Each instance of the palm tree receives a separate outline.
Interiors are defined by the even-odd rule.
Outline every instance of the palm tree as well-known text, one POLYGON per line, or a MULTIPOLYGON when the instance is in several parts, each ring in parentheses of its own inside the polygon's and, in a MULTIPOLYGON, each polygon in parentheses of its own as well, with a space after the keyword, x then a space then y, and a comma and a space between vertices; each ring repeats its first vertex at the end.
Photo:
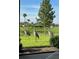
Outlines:
MULTIPOLYGON (((26 22, 27 24, 26 20, 25 22, 27 14, 25 13, 23 14, 24 20, 24 32, 27 32, 26 31, 26 22)), ((25 34, 26 34, 27 33, 25 33, 25 34)))
POLYGON ((25 12, 23 15, 24 19, 27 15, 25 12))
MULTIPOLYGON (((27 14, 25 12, 23 15, 24 19, 24 23, 27 21, 25 21, 26 19, 27 14)), ((26 24, 24 24, 24 25, 25 25, 26 24)))
POLYGON ((27 19, 28 22, 30 22, 30 19, 27 19))
POLYGON ((24 24, 26 19, 27 14, 25 12, 23 15, 24 19, 24 24))
MULTIPOLYGON (((27 19, 27 30, 26 31, 28 36, 30 36, 31 35, 29 29, 30 22, 29 24, 30 20, 31 19, 27 19)), ((28 38, 29 40, 29 37, 28 38)))
MULTIPOLYGON (((24 27, 25 31, 24 29, 25 36, 26 35, 30 36, 30 32, 28 30, 28 24, 26 21, 25 22, 27 14, 25 13, 23 14, 24 20, 24 27), (26 27, 26 23, 27 25, 27 30, 26 27)), ((30 19, 27 19, 28 23, 30 21, 30 19)))
POLYGON ((27 19, 28 24, 29 26, 30 19, 27 19))

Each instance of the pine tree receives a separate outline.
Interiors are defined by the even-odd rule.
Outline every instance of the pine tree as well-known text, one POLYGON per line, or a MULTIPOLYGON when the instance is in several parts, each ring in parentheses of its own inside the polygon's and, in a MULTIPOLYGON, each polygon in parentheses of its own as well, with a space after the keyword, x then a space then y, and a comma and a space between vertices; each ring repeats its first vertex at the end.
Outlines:
POLYGON ((39 12, 38 15, 40 19, 38 20, 42 23, 43 23, 44 26, 50 26, 52 24, 53 20, 55 17, 54 13, 56 12, 54 11, 53 10, 51 3, 50 5, 50 0, 43 0, 40 6, 39 12))

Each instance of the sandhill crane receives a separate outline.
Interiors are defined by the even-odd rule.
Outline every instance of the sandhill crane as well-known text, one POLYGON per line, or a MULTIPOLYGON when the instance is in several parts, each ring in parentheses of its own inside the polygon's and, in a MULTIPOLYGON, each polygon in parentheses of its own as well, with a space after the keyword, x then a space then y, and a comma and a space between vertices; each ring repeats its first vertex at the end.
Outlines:
POLYGON ((48 32, 48 33, 51 39, 54 35, 53 32, 49 31, 48 32))
POLYGON ((35 35, 38 39, 39 37, 39 33, 36 31, 34 31, 34 37, 35 35))
POLYGON ((31 36, 29 35, 31 35, 29 31, 25 30, 27 31, 24 31, 25 35, 31 36))
POLYGON ((31 39, 30 38, 29 36, 31 36, 30 32, 26 30, 25 32, 24 30, 24 32, 27 37, 27 39, 31 39))
POLYGON ((50 37, 50 42, 51 46, 54 46, 51 40, 55 37, 54 36, 53 32, 49 31, 48 32, 48 33, 50 37))
POLYGON ((34 36, 38 38, 39 40, 39 33, 36 31, 34 31, 34 36))

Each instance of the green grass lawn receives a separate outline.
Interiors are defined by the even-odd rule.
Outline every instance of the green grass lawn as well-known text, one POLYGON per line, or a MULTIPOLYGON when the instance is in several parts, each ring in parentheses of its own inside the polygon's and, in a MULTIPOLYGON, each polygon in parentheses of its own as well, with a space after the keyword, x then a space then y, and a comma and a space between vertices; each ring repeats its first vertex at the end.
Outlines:
POLYGON ((49 46, 50 45, 49 40, 49 36, 47 35, 43 36, 45 35, 41 34, 40 35, 39 39, 32 35, 30 36, 21 36, 22 41, 21 42, 23 45, 23 47, 27 47, 40 46, 49 46))
MULTIPOLYGON (((21 42, 23 45, 23 47, 30 47, 43 46, 49 46, 50 44, 49 39, 50 41, 50 38, 48 34, 40 33, 39 34, 40 38, 39 36, 39 39, 34 36, 32 32, 31 35, 32 36, 26 36, 23 34, 24 35, 20 35, 21 40, 22 38, 21 42)), ((54 34, 55 35, 59 35, 59 27, 53 27, 51 30, 54 34)), ((41 29, 37 29, 38 31, 42 31, 43 29, 42 27, 41 29)), ((20 31, 23 31, 25 29, 21 28, 20 27, 20 31)), ((46 28, 45 31, 47 30, 46 28)), ((20 34, 22 34, 21 32, 20 34)), ((32 30, 31 29, 31 31, 32 31, 32 30)))

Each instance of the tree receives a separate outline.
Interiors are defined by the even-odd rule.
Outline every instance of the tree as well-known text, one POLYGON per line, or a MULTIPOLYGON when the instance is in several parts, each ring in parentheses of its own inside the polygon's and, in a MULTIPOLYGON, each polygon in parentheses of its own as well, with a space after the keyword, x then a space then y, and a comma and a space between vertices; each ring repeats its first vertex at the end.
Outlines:
POLYGON ((29 25, 30 20, 31 19, 27 19, 29 25))
POLYGON ((26 23, 26 20, 25 22, 27 14, 25 13, 23 14, 24 20, 24 27, 26 23))
POLYGON ((23 15, 24 19, 27 15, 25 12, 23 15))
POLYGON ((44 26, 50 26, 52 24, 53 20, 55 17, 54 13, 56 12, 54 11, 53 10, 51 3, 50 5, 50 0, 43 0, 42 5, 41 3, 38 15, 40 19, 38 20, 36 20, 42 22, 44 26))
MULTIPOLYGON (((24 32, 26 36, 26 26, 27 22, 25 21, 26 19, 27 14, 25 13, 23 14, 24 20, 24 32)), ((27 29, 28 29, 28 28, 27 27, 27 29)))
POLYGON ((27 15, 25 12, 23 15, 24 19, 24 23, 25 21, 25 19, 27 15))

